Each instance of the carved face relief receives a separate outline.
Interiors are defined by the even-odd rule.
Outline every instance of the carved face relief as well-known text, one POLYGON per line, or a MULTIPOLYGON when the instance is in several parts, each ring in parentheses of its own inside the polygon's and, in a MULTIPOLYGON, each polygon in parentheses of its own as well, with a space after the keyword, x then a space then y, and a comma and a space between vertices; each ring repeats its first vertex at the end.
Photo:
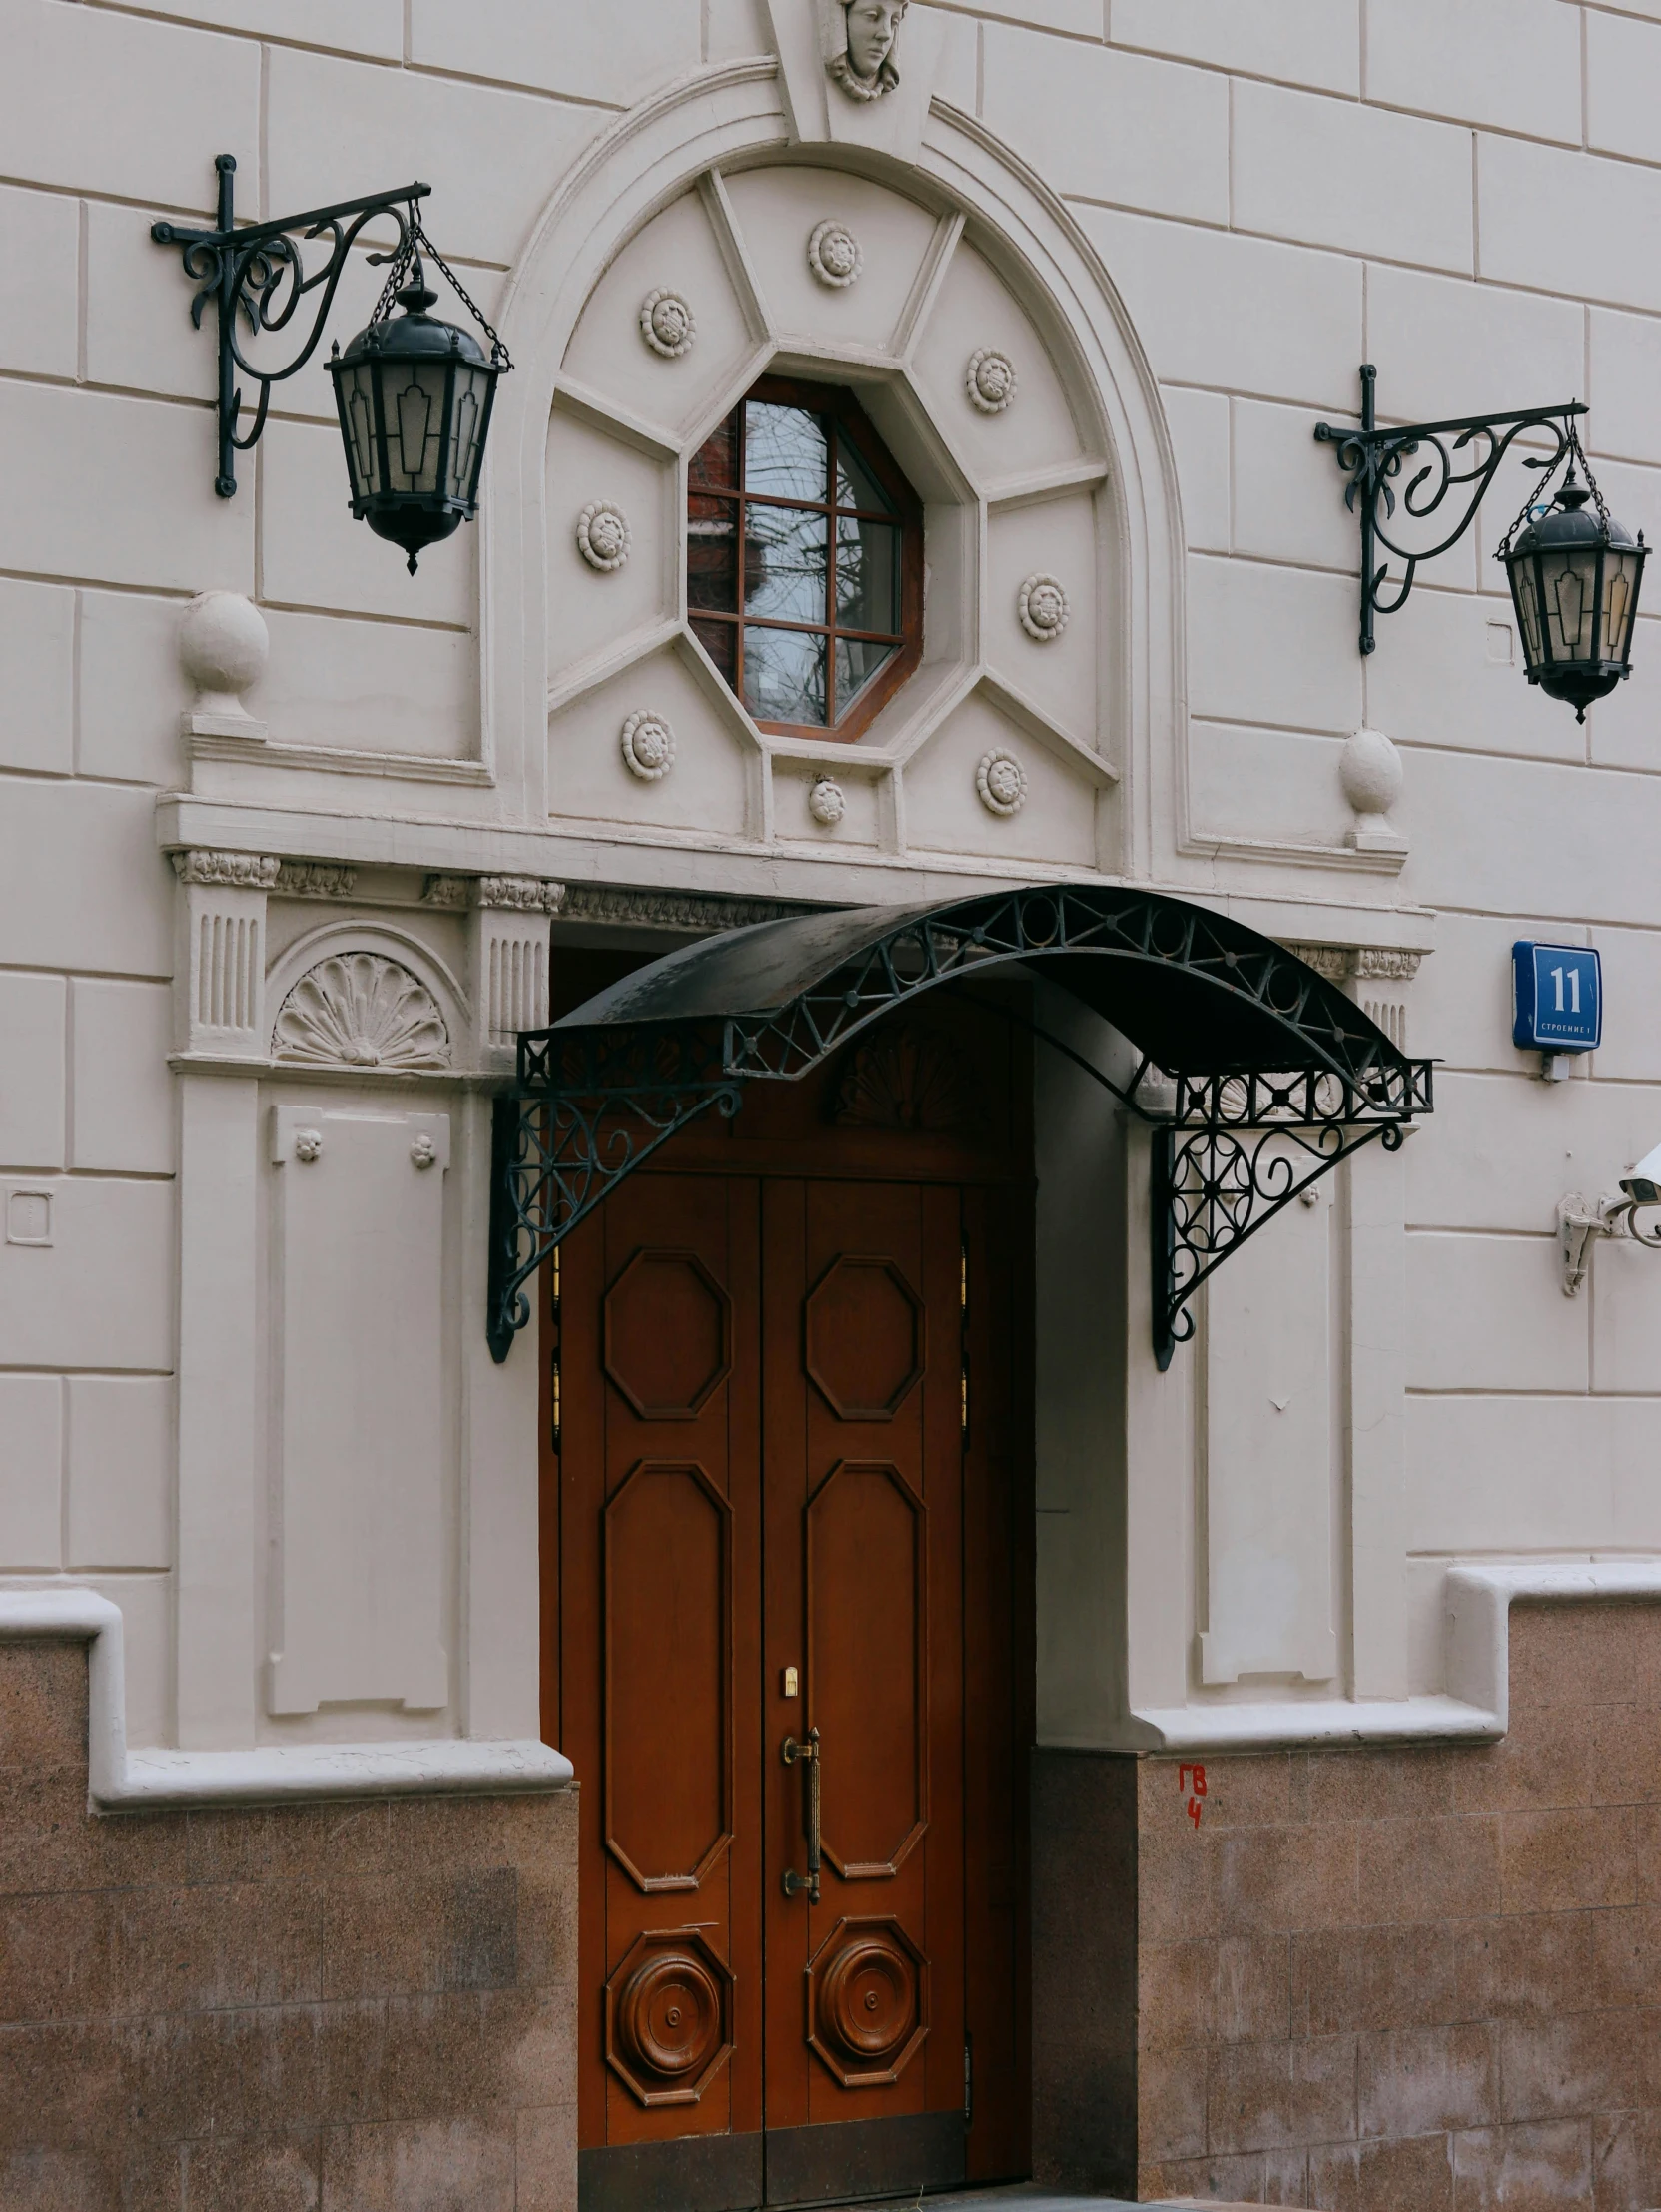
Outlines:
POLYGON ((852 97, 864 100, 879 98, 899 82, 896 54, 898 33, 910 0, 833 0, 843 19, 841 49, 826 62, 831 76, 852 97))
POLYGON ((849 56, 856 73, 864 78, 874 78, 892 54, 897 40, 899 22, 905 11, 905 0, 852 0, 847 8, 849 56))

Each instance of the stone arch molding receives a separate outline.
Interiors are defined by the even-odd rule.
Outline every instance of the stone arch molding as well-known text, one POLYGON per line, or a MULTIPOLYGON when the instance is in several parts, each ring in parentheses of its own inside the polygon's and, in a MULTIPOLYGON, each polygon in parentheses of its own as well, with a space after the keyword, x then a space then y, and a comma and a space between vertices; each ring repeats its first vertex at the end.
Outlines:
POLYGON ((366 1073, 445 1076, 467 1061, 468 1002, 443 964, 418 940, 395 928, 363 924, 321 927, 288 947, 267 978, 271 1058, 282 1067, 356 1069, 366 1073))
MULTIPOLYGON (((498 396, 481 539, 485 744, 499 784, 530 820, 609 820, 626 841, 802 853, 834 844, 873 862, 930 860, 1017 876, 1065 869, 1147 877, 1179 852, 1186 748, 1181 515, 1171 443, 1152 371, 1104 266, 1055 193, 977 120, 934 97, 910 162, 874 146, 800 142, 790 119, 777 62, 764 57, 690 72, 620 119, 573 165, 540 218, 510 285, 502 322, 520 369, 498 396), (929 641, 924 667, 856 745, 764 737, 737 705, 688 630, 677 552, 687 456, 754 379, 769 369, 851 382, 920 482, 931 512, 929 641), (890 338, 839 340, 807 325, 772 253, 757 253, 740 212, 751 171, 847 183, 840 200, 890 193, 914 213, 926 239, 890 338), (712 239, 741 329, 711 376, 719 336, 695 299, 696 338, 677 361, 633 338, 640 361, 671 375, 703 359, 702 401, 673 429, 617 393, 626 381, 567 366, 586 306, 627 263, 630 241, 683 202, 712 239), (996 335, 964 343, 954 370, 962 421, 922 396, 914 354, 956 266, 987 270, 1038 336, 1042 362, 1016 363, 1009 408, 972 404, 973 359, 996 335), (711 775, 678 725, 673 770, 653 782, 629 776, 621 732, 635 714, 719 722, 727 814, 702 820, 711 775), (1049 465, 991 463, 973 430, 1020 422, 1042 368, 1064 391, 1078 451, 1049 465), (586 651, 557 650, 549 600, 569 564, 599 591, 637 591, 622 631, 586 651), (1072 557, 1070 637, 1020 650, 1022 580, 1066 563, 1072 557), (1016 751, 1040 795, 1017 815, 995 818, 976 797, 976 764, 1001 741, 1016 751), (633 540, 626 568, 601 572, 577 541, 581 516, 597 500, 623 507, 633 540), (959 849, 937 848, 911 788, 950 750, 966 763, 950 785, 959 849), (616 484, 550 459, 550 423, 617 455, 616 484), (1083 848, 1044 849, 1047 818, 1096 819, 1083 848), (1001 530, 1026 558, 1004 594, 988 539, 1001 530), (604 728, 609 789, 573 788, 573 763, 599 760, 604 728), (848 802, 833 823, 810 800, 823 776, 834 774, 848 802), (1071 545, 1045 542, 1046 517, 1073 530, 1071 545)), ((859 279, 845 288, 813 283, 807 223, 794 253, 802 284, 826 303, 870 300, 881 282, 881 238, 865 237, 859 279)), ((695 275, 670 264, 638 283, 632 313, 659 287, 689 291, 695 275)))

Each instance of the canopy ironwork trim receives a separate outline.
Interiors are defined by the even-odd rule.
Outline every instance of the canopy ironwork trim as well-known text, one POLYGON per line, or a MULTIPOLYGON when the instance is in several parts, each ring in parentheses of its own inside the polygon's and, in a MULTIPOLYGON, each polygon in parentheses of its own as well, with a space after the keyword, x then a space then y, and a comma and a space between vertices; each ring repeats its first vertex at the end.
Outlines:
POLYGON ((1408 1059, 1339 989, 1285 949, 1229 918, 1153 890, 1049 885, 908 910, 868 909, 761 924, 666 956, 550 1028, 519 1036, 515 1086, 494 1102, 487 1339, 499 1362, 530 1315, 527 1282, 562 1239, 628 1174, 702 1113, 736 1114, 749 1081, 798 1081, 863 1030, 923 992, 1017 963, 1037 965, 1132 1040, 1142 1059, 1128 1085, 1117 1084, 1058 1040, 1048 1038, 1152 1128, 1153 1347, 1162 1370, 1195 1328, 1191 1299, 1224 1259, 1342 1159, 1374 1138, 1395 1150, 1415 1117, 1433 1111, 1432 1064, 1408 1059))

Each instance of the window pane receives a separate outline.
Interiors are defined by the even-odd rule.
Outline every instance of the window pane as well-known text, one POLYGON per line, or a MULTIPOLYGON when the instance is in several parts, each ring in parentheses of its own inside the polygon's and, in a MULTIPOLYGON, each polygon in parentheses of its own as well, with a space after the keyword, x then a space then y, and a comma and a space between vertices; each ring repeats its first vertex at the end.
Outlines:
POLYGON ((798 631, 746 627, 744 643, 744 700, 757 721, 824 725, 826 709, 826 638, 798 631))
POLYGON ((900 531, 891 525, 837 517, 837 624, 843 628, 897 633, 900 627, 900 531))
POLYGON ((736 687, 736 671, 738 627, 733 623, 697 619, 694 615, 690 624, 695 636, 729 686, 736 687))
POLYGON ((737 613, 737 502, 700 496, 690 501, 687 554, 689 606, 737 613))
POLYGON ((827 620, 828 519, 823 513, 746 504, 745 579, 745 612, 750 615, 822 624, 827 620))
POLYGON ((828 448, 822 419, 802 409, 751 400, 747 405, 748 422, 745 489, 755 495, 826 502, 828 494, 828 448))
POLYGON ((844 431, 837 438, 837 502, 839 506, 873 510, 879 513, 893 513, 894 505, 844 431))
POLYGON ((690 465, 689 486, 694 493, 706 489, 735 489, 738 483, 737 462, 742 409, 737 409, 723 422, 693 458, 690 465))
POLYGON ((898 648, 891 645, 839 638, 836 643, 836 701, 838 722, 845 719, 858 694, 878 673, 898 648))

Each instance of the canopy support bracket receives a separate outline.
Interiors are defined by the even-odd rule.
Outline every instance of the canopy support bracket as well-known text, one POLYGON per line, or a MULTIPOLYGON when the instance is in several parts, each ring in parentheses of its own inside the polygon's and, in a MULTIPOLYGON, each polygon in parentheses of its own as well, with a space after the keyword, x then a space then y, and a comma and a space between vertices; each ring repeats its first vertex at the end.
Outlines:
POLYGON ((1242 1244, 1355 1152, 1376 1139, 1390 1152, 1399 1149, 1412 1123, 1402 1118, 1321 1121, 1307 1124, 1272 1112, 1256 1118, 1212 1115, 1197 1121, 1160 1120, 1153 1130, 1150 1199, 1154 1352, 1160 1372, 1168 1370, 1177 1344, 1191 1340, 1197 1328, 1191 1302, 1200 1287, 1242 1244))
POLYGON ((730 1118, 742 1103, 742 1083, 729 1082, 682 1090, 662 1087, 535 1099, 498 1095, 493 1104, 488 1292, 486 1336, 494 1361, 504 1362, 515 1335, 531 1318, 525 1285, 565 1236, 653 1151, 712 1107, 730 1118))

